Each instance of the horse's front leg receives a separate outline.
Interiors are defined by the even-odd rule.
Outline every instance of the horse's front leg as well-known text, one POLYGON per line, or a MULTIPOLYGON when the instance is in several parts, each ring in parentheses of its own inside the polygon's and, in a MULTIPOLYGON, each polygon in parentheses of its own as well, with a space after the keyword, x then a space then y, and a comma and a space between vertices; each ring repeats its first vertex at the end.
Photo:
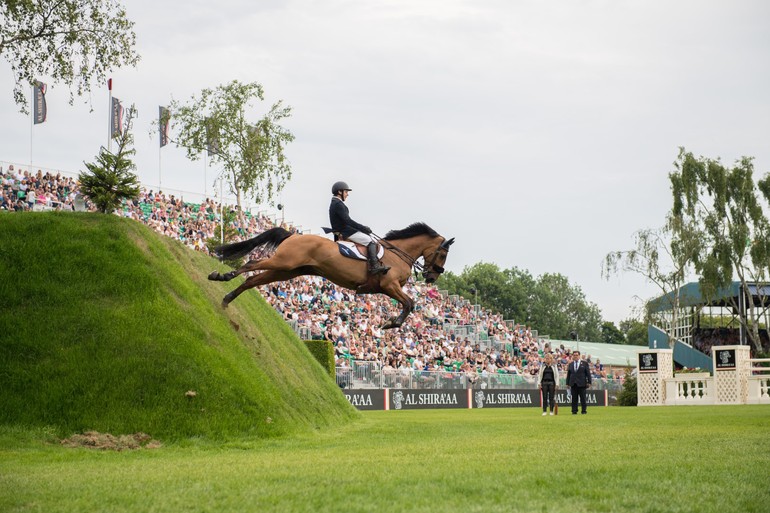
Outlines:
POLYGON ((382 290, 390 297, 397 300, 402 306, 402 312, 397 316, 390 319, 383 324, 382 329, 389 329, 401 327, 414 308, 414 302, 411 297, 410 297, 404 293, 398 282, 395 287, 391 287, 382 290))
POLYGON ((252 260, 246 263, 245 265, 238 269, 222 274, 217 271, 214 271, 208 275, 208 279, 212 281, 229 281, 242 274, 248 272, 255 270, 256 266, 264 259, 259 259, 257 260, 252 260))

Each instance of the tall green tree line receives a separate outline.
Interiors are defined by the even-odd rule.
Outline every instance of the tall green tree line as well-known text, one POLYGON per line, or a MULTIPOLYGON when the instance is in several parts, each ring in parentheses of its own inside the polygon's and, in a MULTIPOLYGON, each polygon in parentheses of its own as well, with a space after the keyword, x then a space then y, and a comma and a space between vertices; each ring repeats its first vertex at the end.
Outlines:
POLYGON ((448 290, 450 294, 458 294, 502 315, 505 319, 528 325, 540 333, 558 339, 569 339, 575 336, 583 340, 598 341, 602 339, 602 322, 601 313, 597 305, 588 301, 580 287, 572 284, 564 275, 548 273, 535 278, 527 271, 516 268, 502 269, 495 264, 480 262, 463 270, 461 274, 447 273, 438 281, 439 288, 448 290))

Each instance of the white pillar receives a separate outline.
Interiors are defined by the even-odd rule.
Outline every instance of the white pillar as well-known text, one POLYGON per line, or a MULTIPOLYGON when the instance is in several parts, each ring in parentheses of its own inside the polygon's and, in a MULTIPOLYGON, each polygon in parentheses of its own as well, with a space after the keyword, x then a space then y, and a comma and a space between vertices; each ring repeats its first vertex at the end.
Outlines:
POLYGON ((716 392, 716 404, 746 404, 748 400, 748 379, 751 373, 750 350, 748 345, 735 345, 731 346, 712 346, 712 359, 716 392))
POLYGON ((664 405, 666 398, 665 379, 669 379, 673 377, 673 350, 669 349, 651 349, 638 352, 637 371, 637 397, 639 406, 647 406, 664 405))

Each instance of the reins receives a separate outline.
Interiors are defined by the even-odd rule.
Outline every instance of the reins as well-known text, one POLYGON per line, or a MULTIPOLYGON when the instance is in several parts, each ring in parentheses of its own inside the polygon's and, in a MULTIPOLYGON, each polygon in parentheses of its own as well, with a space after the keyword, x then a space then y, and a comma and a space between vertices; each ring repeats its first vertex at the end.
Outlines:
POLYGON ((388 240, 384 239, 376 234, 372 233, 371 236, 376 242, 378 242, 394 253, 412 268, 415 268, 415 275, 424 270, 425 267, 407 253, 391 243, 388 240))

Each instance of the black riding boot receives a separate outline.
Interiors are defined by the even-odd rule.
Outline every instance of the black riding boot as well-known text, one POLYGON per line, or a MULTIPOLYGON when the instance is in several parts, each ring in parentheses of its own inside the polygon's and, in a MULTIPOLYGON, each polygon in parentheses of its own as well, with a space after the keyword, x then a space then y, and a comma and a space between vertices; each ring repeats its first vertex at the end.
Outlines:
POLYGON ((368 265, 368 269, 370 274, 386 274, 390 268, 390 267, 382 265, 379 261, 377 257, 377 244, 374 242, 370 242, 367 247, 368 265))

